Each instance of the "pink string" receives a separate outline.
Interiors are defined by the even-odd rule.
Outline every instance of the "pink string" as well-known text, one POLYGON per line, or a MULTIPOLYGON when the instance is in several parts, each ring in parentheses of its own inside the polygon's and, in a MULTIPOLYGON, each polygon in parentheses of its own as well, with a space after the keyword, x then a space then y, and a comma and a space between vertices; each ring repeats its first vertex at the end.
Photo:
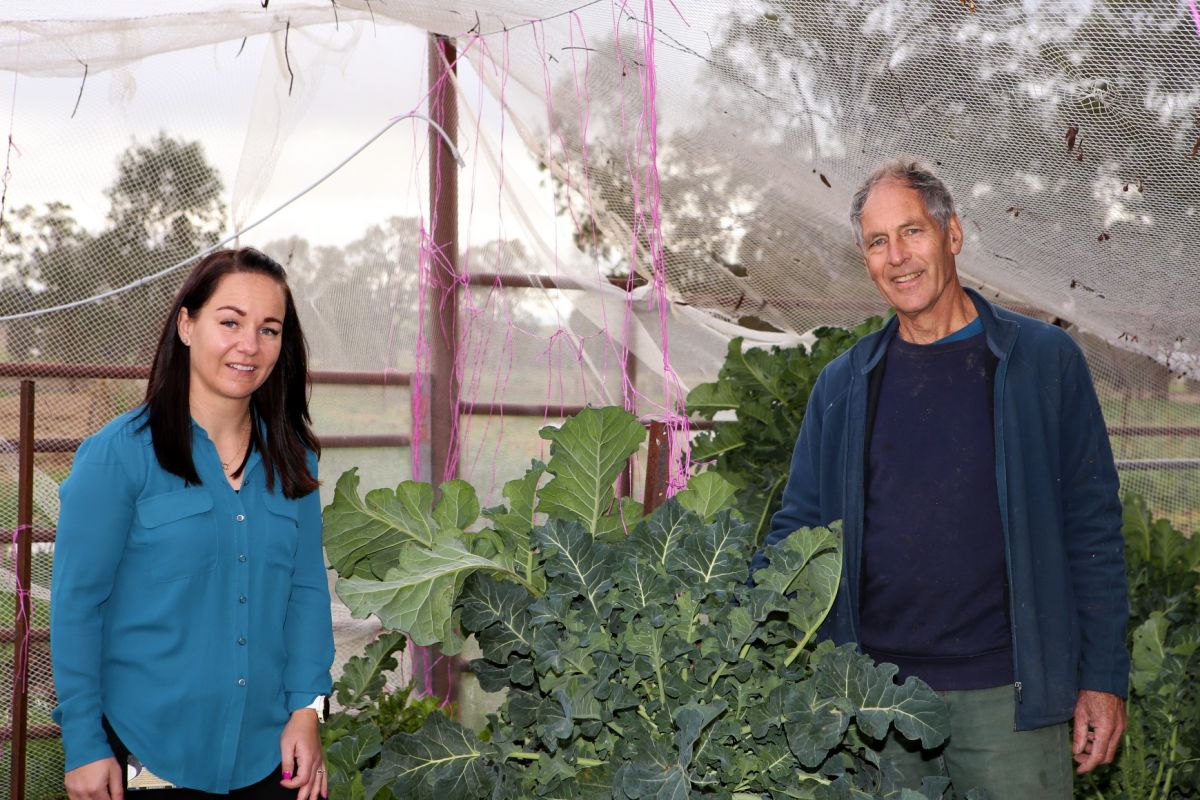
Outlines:
POLYGON ((16 582, 14 592, 17 602, 17 612, 16 621, 24 623, 24 635, 14 648, 14 689, 25 695, 27 691, 26 677, 31 626, 31 622, 26 612, 27 607, 32 612, 33 598, 29 588, 30 575, 20 575, 20 561, 19 557, 20 537, 26 533, 32 534, 33 526, 22 522, 11 531, 9 549, 9 556, 12 560, 16 582))
MULTIPOLYGON (((642 102, 636 126, 625 154, 634 208, 629 256, 630 278, 639 271, 652 277, 648 306, 657 312, 662 361, 662 404, 652 403, 668 425, 669 444, 673 456, 668 481, 668 496, 684 488, 690 465, 688 420, 683 416, 684 393, 670 360, 668 296, 660 178, 658 168, 654 1, 643 0, 645 19, 639 29, 640 64, 635 61, 642 102)), ((439 252, 429 233, 437 228, 437 201, 443 188, 435 177, 428 219, 420 219, 418 262, 418 329, 413 407, 418 420, 424 420, 431 351, 426 333, 430 281, 436 274, 462 283, 458 354, 453 365, 465 403, 472 407, 481 390, 486 368, 495 367, 492 402, 508 395, 516 335, 544 338, 520 329, 509 319, 500 347, 507 352, 507 366, 494 356, 489 323, 500 313, 501 304, 493 299, 500 288, 498 279, 480 304, 466 287, 473 254, 466 248, 462 275, 448 276, 452 254, 439 252)), ((581 217, 569 199, 565 209, 577 231, 587 230, 592 237, 597 227, 590 179, 590 65, 588 42, 579 14, 570 13, 569 36, 575 93, 579 106, 578 122, 581 163, 570 160, 566 137, 556 120, 548 39, 543 19, 528 21, 534 45, 542 61, 548 128, 547 157, 561 156, 562 178, 567 197, 581 197, 586 215, 581 217)), ((561 414, 569 400, 567 366, 573 356, 581 385, 588 386, 585 364, 588 338, 570 332, 561 322, 540 354, 546 369, 544 422, 555 404, 561 414)), ((602 303, 605 366, 611 353, 620 367, 622 403, 635 414, 643 396, 630 378, 632 331, 636 323, 632 301, 628 300, 620 325, 610 325, 602 303)), ((499 62, 482 36, 467 39, 457 57, 461 59, 478 43, 484 65, 499 71, 501 114, 499 184, 504 189, 506 90, 510 64, 510 32, 505 31, 499 62)), ((455 473, 473 417, 454 423, 444 475, 420 476, 437 482, 455 473)), ((423 679, 426 693, 431 692, 436 669, 453 669, 447 659, 433 659, 424 648, 413 648, 413 677, 423 679)), ((631 0, 613 4, 616 51, 623 75, 631 72, 621 45, 622 19, 631 0)), ((411 451, 416 475, 429 432, 419 425, 414 430, 411 451)), ((432 77, 428 95, 448 89, 453 79, 446 73, 432 77)), ((497 214, 504 242, 503 191, 497 196, 497 214)), ((495 272, 501 274, 504 253, 502 243, 495 251, 495 272)), ((625 96, 621 96, 621 130, 628 130, 625 96)), ((493 488, 496 481, 495 466, 502 442, 497 440, 492 457, 493 488)), ((475 199, 472 187, 467 222, 468 230, 474 218, 475 199)), ((473 473, 484 450, 481 446, 472 458, 473 473)), ((481 133, 481 117, 474 132, 477 151, 481 133)), ((486 437, 493 422, 489 417, 482 434, 486 437)), ((498 423, 503 438, 505 421, 502 415, 498 423)), ((683 18, 674 0, 669 0, 672 9, 683 18)), ((441 147, 430 156, 442 159, 441 147)), ((440 330, 435 333, 448 337, 450 331, 440 330)), ((447 672, 448 684, 456 677, 447 672)))
POLYGON ((1198 36, 1200 34, 1200 7, 1197 3, 1197 0, 1189 0, 1189 6, 1192 18, 1195 24, 1198 36))
POLYGON ((645 140, 644 167, 650 224, 646 232, 651 254, 652 276, 651 306, 658 311, 662 353, 664 410, 663 421, 667 424, 670 452, 667 492, 668 497, 685 488, 690 467, 690 439, 689 422, 682 413, 685 397, 677 375, 670 362, 669 334, 668 325, 670 309, 667 293, 667 281, 661 213, 662 204, 660 178, 657 162, 658 151, 657 74, 655 58, 655 9, 653 0, 644 0, 645 22, 641 28, 642 62, 640 69, 642 92, 642 112, 639 122, 640 140, 645 140))

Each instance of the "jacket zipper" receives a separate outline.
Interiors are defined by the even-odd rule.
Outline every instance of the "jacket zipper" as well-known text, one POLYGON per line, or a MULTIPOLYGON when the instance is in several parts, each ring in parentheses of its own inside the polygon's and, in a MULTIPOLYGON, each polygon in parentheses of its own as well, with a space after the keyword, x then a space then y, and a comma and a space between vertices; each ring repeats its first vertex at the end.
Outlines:
MULTIPOLYGON (((847 508, 853 508, 854 520, 848 520, 847 528, 857 532, 855 549, 856 557, 847 574, 854 573, 854 591, 848 591, 848 598, 850 606, 850 631, 852 639, 860 650, 859 631, 860 596, 862 581, 862 533, 863 505, 865 501, 865 491, 863 487, 865 472, 861 469, 857 471, 858 481, 857 486, 852 485, 849 478, 851 454, 847 447, 843 475, 843 491, 848 494, 850 489, 855 492, 853 504, 846 503, 847 508)), ((850 379, 851 383, 848 397, 853 404, 856 390, 855 383, 858 377, 852 369, 850 379)), ((865 436, 860 443, 860 450, 866 447, 865 436)), ((857 457, 862 460, 861 452, 857 457)))
MULTIPOLYGON (((1020 679, 1016 611, 1013 599, 1012 558, 1010 540, 1007 477, 1005 462, 1003 411, 1004 385, 1006 380, 1008 361, 1015 343, 1015 339, 1006 350, 1004 359, 999 361, 995 378, 994 397, 995 410, 994 415, 997 484, 1004 537, 1006 572, 1008 583, 1008 600, 1012 643, 1015 699, 1017 705, 1023 704, 1023 684, 1020 679)), ((1017 710, 1014 709, 1013 730, 1017 730, 1017 710)))

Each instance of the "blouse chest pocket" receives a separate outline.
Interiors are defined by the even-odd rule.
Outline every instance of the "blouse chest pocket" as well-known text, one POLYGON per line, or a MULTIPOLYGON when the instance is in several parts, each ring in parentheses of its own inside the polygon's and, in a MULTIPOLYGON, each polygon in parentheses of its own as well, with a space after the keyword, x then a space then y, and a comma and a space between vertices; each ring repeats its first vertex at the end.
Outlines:
POLYGON ((299 538, 299 503, 277 494, 265 494, 262 500, 268 513, 265 528, 261 533, 264 541, 266 560, 269 565, 292 571, 299 538))
POLYGON ((217 556, 217 526, 212 514, 213 500, 207 490, 201 487, 192 487, 142 498, 137 504, 136 513, 139 530, 135 532, 134 541, 144 547, 149 558, 149 572, 157 581, 172 581, 210 571, 215 567, 217 556))

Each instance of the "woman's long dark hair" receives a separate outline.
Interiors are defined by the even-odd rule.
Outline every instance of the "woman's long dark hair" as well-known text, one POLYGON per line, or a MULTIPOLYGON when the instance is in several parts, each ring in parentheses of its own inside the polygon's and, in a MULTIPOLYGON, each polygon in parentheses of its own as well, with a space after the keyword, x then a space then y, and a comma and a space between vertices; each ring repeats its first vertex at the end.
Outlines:
POLYGON ((267 380, 251 396, 252 437, 250 446, 261 451, 268 491, 273 491, 276 472, 280 479, 284 496, 296 499, 316 489, 319 483, 308 467, 307 450, 319 453, 319 445, 311 429, 308 401, 307 346, 283 266, 253 248, 219 250, 207 256, 193 269, 178 292, 164 321, 146 389, 143 425, 150 428, 156 457, 162 468, 193 484, 202 484, 193 461, 190 404, 190 350, 181 342, 177 326, 181 308, 194 317, 211 297, 221 279, 232 273, 264 274, 277 282, 284 291, 286 307, 279 358, 267 380))

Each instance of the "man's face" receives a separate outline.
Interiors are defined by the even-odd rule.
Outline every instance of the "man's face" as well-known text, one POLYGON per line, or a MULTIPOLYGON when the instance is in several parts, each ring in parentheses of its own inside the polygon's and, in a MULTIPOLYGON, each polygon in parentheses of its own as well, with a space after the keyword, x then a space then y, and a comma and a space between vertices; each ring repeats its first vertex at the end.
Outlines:
POLYGON ((900 314, 912 319, 947 308, 954 300, 958 283, 954 258, 962 248, 962 230, 956 215, 952 216, 946 230, 942 230, 927 210, 920 194, 905 184, 894 181, 884 181, 871 190, 862 211, 863 255, 870 277, 889 304, 900 314))

